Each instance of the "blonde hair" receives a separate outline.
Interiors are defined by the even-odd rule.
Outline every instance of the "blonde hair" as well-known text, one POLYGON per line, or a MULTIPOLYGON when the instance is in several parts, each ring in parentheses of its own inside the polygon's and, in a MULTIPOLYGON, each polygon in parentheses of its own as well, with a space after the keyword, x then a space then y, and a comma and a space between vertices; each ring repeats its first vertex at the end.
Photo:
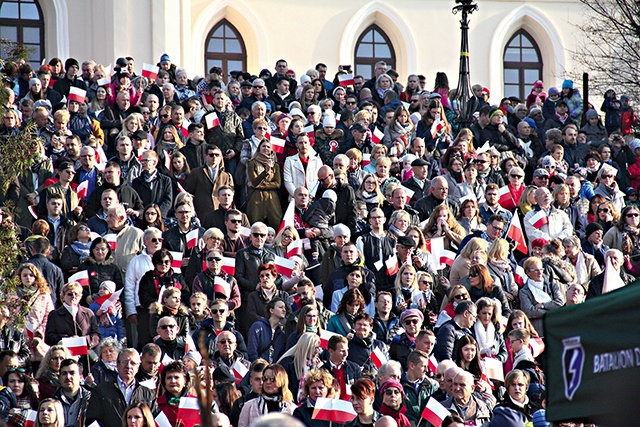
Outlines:
POLYGON ((488 256, 490 259, 501 260, 507 260, 509 253, 509 244, 506 240, 501 238, 497 238, 489 247, 488 252, 488 256))

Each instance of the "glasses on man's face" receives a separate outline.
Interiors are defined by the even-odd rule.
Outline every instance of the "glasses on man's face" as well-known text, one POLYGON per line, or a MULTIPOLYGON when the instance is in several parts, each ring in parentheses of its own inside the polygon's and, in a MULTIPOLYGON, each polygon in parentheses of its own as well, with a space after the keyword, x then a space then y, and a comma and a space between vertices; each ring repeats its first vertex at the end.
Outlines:
POLYGON ((222 339, 224 340, 219 340, 218 343, 221 344, 235 344, 235 341, 233 341, 229 339, 222 339))
POLYGON ((178 215, 186 215, 191 213, 191 211, 186 210, 184 211, 176 211, 175 214, 178 215))
POLYGON ((262 233, 258 233, 254 232, 252 234, 253 237, 258 238, 266 238, 266 234, 262 233))
POLYGON ((168 330, 166 329, 171 329, 177 327, 177 325, 175 324, 165 324, 163 325, 159 325, 159 329, 168 330))
POLYGON ((524 177, 521 175, 517 175, 513 174, 515 175, 511 175, 509 176, 513 178, 520 179, 524 177))
POLYGON ((237 224, 241 224, 242 222, 242 220, 240 219, 230 219, 228 220, 230 223, 237 224))
POLYGON ((162 238, 153 238, 151 239, 152 243, 161 243, 165 240, 162 238))
POLYGON ((159 116, 161 119, 165 119, 169 118, 169 115, 167 114, 163 114, 159 116))
POLYGON ((224 309, 210 309, 210 312, 213 314, 224 314, 226 310, 224 309))
POLYGON ((211 262, 218 262, 222 261, 222 258, 220 257, 208 257, 207 256, 206 261, 211 262))
POLYGON ((217 152, 211 152, 206 154, 208 155, 206 156, 213 157, 221 157, 221 153, 217 152))

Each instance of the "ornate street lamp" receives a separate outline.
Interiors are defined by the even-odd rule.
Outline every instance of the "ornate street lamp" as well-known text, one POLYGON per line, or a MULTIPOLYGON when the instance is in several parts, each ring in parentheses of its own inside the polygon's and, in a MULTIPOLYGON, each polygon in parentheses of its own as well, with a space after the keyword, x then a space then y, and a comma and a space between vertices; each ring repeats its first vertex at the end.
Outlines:
POLYGON ((461 23, 461 43, 459 73, 459 79, 455 98, 458 102, 460 114, 459 118, 460 128, 471 126, 473 113, 475 110, 475 101, 471 99, 471 89, 469 73, 469 41, 468 36, 469 22, 468 15, 479 9, 478 5, 471 0, 456 0, 456 5, 452 10, 454 15, 462 11, 460 23, 461 23))

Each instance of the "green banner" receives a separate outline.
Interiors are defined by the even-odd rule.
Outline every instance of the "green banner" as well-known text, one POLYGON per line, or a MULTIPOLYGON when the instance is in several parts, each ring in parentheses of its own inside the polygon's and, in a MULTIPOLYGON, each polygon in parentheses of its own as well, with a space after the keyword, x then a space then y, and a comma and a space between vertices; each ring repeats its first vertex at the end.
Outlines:
POLYGON ((616 291, 600 296, 578 305, 565 307, 550 312, 544 317, 545 342, 546 346, 544 362, 547 391, 547 420, 555 422, 572 420, 606 423, 610 425, 640 425, 638 410, 640 406, 640 287, 637 281, 616 291))

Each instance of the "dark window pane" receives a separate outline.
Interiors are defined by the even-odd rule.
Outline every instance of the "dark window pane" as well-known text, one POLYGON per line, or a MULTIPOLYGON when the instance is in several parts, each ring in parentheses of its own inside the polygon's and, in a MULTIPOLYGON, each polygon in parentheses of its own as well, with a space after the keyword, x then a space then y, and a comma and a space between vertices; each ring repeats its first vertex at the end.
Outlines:
POLYGON ((541 78, 542 74, 542 64, 539 50, 533 38, 525 30, 518 30, 507 44, 504 54, 503 62, 504 70, 504 96, 517 96, 521 98, 526 97, 530 92, 533 82, 541 78))

